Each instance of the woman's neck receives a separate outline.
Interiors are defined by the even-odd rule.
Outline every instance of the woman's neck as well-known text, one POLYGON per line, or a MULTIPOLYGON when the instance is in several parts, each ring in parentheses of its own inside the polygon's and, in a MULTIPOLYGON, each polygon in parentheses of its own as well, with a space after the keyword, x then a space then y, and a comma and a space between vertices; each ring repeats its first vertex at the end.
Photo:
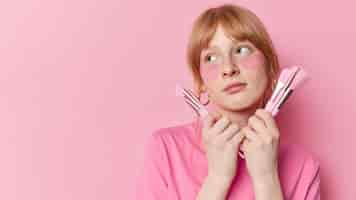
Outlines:
POLYGON ((238 124, 240 126, 238 127, 243 127, 247 125, 249 117, 251 117, 255 112, 258 108, 262 108, 262 106, 263 102, 260 101, 255 104, 247 108, 240 110, 230 110, 222 108, 218 106, 215 106, 215 107, 223 116, 227 116, 231 121, 238 124))

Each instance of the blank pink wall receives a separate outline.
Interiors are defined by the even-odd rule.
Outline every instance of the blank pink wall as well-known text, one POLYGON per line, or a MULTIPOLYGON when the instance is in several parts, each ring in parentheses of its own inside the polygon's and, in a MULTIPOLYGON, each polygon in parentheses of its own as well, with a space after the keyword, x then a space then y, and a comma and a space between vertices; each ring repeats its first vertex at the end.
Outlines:
MULTIPOLYGON (((185 54, 187 39, 193 19, 204 9, 227 1, 93 1, 71 1, 67 0, 47 1, 42 0, 22 1, 13 0, 0 2, 0 67, 0 110, 1 114, 0 139, 0 199, 13 200, 63 200, 76 199, 97 200, 132 199, 136 175, 141 163, 143 152, 142 144, 148 135, 155 129, 190 121, 194 114, 174 93, 176 82, 191 85, 191 78, 186 68, 185 54)), ((302 64, 311 76, 310 81, 294 94, 277 118, 280 127, 283 140, 300 143, 316 155, 322 166, 322 187, 323 199, 352 199, 356 185, 355 167, 356 136, 355 117, 355 90, 352 86, 356 84, 355 38, 356 30, 352 19, 356 18, 355 5, 352 1, 311 1, 305 0, 293 1, 273 0, 265 1, 251 0, 232 2, 248 7, 260 17, 267 27, 277 48, 282 66, 302 64)))

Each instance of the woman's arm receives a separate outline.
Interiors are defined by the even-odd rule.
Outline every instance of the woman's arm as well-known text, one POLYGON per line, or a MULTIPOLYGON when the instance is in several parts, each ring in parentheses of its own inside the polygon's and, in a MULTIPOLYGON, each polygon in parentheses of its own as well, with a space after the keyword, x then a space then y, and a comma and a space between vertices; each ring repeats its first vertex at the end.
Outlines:
POLYGON ((283 193, 281 187, 280 181, 279 180, 278 173, 274 173, 269 176, 267 176, 260 180, 255 182, 253 185, 255 195, 255 199, 258 200, 283 200, 283 193))
POLYGON ((221 178, 215 177, 212 175, 208 175, 205 179, 205 180, 199 192, 196 200, 225 200, 227 194, 229 190, 231 184, 231 180, 229 179, 225 179, 225 180, 221 178))

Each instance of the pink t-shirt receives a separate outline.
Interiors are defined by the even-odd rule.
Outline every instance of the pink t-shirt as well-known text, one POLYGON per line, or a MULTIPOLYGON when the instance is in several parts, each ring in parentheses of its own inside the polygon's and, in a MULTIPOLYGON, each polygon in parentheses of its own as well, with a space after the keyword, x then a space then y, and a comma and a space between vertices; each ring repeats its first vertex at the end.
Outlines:
MULTIPOLYGON (((146 141, 145 150, 144 162, 137 180, 136 199, 141 200, 195 200, 206 176, 208 171, 208 167, 207 160, 201 146, 201 131, 202 123, 199 119, 192 122, 158 129, 151 134, 146 141)), ((309 153, 303 150, 298 145, 292 144, 284 144, 280 141, 278 158, 279 176, 283 193, 286 200, 320 200, 320 185, 319 162, 309 153)), ((251 182, 246 166, 245 160, 240 159, 238 165, 237 174, 229 189, 226 199, 253 200, 254 196, 253 188, 251 182)))

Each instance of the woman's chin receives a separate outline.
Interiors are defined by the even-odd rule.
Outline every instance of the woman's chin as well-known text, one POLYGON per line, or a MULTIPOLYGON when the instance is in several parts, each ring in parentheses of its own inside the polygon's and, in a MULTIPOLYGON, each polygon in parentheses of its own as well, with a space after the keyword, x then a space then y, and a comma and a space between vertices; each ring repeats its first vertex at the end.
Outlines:
POLYGON ((222 109, 239 112, 240 111, 245 111, 251 109, 253 109, 258 103, 258 96, 256 96, 245 91, 241 91, 233 94, 227 94, 225 93, 222 95, 215 101, 217 105, 215 105, 222 108, 222 109))
POLYGON ((225 109, 231 110, 234 111, 243 111, 251 108, 254 107, 255 103, 249 99, 244 98, 240 97, 241 98, 232 98, 226 99, 226 100, 223 104, 225 109))
POLYGON ((245 104, 247 103, 241 100, 228 100, 230 101, 226 101, 222 103, 223 108, 228 110, 237 111, 243 110, 247 108, 245 107, 248 107, 248 104, 245 104))

